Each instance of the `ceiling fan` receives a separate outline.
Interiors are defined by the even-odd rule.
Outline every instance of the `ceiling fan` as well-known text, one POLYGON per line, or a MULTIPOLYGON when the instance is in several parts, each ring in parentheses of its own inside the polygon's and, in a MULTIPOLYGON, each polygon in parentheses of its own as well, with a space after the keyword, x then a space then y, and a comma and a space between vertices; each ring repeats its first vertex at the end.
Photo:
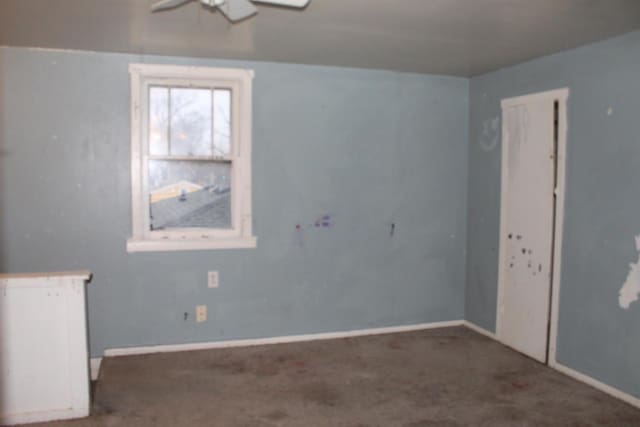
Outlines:
MULTIPOLYGON (((304 8, 311 0, 219 0, 199 0, 202 4, 211 8, 216 8, 225 15, 226 18, 232 22, 236 22, 250 17, 257 13, 257 9, 251 2, 272 4, 280 6, 298 8, 304 8)), ((160 0, 152 5, 151 10, 154 12, 162 10, 175 8, 193 0, 160 0)))

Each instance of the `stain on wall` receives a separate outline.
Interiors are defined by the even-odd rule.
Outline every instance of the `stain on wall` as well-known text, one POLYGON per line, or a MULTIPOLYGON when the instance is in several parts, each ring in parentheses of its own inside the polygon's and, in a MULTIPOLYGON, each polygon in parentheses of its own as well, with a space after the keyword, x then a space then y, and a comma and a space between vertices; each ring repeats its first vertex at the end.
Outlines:
POLYGON ((497 116, 483 121, 482 126, 482 131, 479 139, 479 143, 481 147, 484 151, 493 151, 497 147, 499 143, 501 130, 500 123, 500 116, 497 116))

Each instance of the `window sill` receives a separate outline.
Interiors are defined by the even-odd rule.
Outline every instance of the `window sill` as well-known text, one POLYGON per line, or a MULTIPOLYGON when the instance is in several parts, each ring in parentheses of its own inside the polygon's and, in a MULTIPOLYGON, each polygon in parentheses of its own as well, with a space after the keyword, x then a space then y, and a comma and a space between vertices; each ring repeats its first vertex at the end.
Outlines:
POLYGON ((257 238, 253 236, 251 237, 221 238, 206 240, 147 240, 131 238, 127 240, 127 252, 131 253, 136 252, 182 251, 185 250, 201 250, 257 248, 257 238))

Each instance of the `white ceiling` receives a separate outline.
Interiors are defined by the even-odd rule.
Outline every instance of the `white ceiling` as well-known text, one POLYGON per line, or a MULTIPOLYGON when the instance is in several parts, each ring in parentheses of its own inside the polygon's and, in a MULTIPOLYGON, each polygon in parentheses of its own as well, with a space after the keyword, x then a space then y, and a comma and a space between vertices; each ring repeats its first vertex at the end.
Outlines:
POLYGON ((155 0, 0 0, 0 45, 25 46, 169 55, 228 58, 399 70, 425 73, 472 76, 537 57, 628 32, 640 28, 640 0, 315 0, 303 11, 259 5, 259 15, 233 26, 219 13, 210 11, 195 1, 174 10, 151 14, 148 7, 155 0))

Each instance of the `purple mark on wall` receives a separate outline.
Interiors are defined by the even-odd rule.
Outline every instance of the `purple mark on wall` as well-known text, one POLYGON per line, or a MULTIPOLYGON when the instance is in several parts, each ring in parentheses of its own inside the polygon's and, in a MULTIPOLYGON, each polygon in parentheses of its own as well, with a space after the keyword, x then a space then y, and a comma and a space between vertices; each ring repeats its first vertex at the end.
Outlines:
POLYGON ((330 214, 324 214, 316 220, 315 225, 317 227, 326 227, 324 228, 330 227, 333 225, 332 220, 332 218, 330 214))
POLYGON ((323 214, 316 219, 312 226, 318 228, 322 228, 320 227, 327 228, 332 227, 334 224, 332 220, 333 219, 331 215, 329 214, 323 214))
POLYGON ((333 216, 330 214, 323 214, 316 219, 313 223, 307 224, 303 224, 299 223, 295 225, 295 236, 294 240, 296 245, 300 247, 304 246, 304 230, 312 228, 330 228, 334 226, 333 216))

